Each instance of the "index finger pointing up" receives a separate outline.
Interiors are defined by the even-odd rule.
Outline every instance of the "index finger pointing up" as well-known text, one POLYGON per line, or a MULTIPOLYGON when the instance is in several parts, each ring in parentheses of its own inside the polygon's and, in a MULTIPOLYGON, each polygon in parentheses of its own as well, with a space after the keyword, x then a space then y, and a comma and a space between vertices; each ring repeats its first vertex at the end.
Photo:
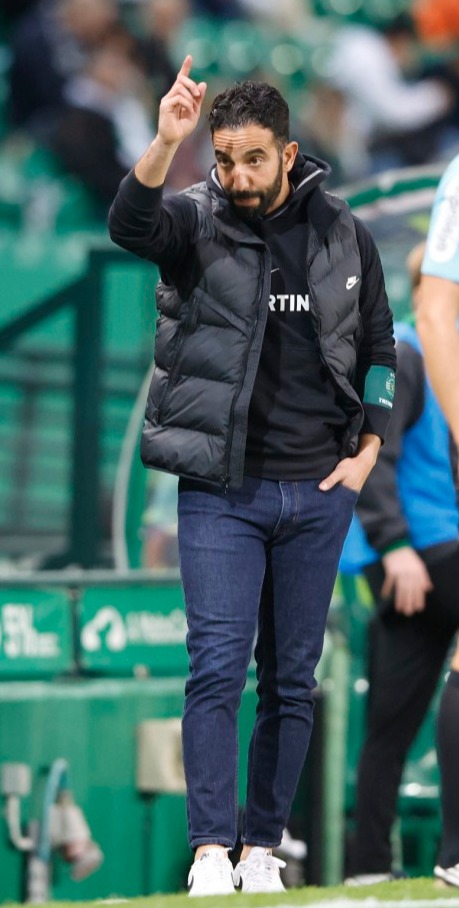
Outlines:
POLYGON ((188 76, 190 72, 192 64, 192 57, 189 53, 185 58, 182 64, 179 74, 184 74, 182 75, 188 76))

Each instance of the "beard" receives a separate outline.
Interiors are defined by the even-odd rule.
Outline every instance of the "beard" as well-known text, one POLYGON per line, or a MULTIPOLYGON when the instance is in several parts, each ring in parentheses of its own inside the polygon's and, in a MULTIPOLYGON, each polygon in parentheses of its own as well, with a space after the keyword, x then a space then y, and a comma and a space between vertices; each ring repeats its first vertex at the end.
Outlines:
POLYGON ((264 216, 273 204, 281 191, 283 178, 283 167, 282 160, 279 158, 279 167, 275 178, 272 184, 263 191, 228 191, 227 198, 240 219, 246 222, 251 223, 264 216), (245 206, 237 203, 249 199, 259 199, 258 205, 245 206))

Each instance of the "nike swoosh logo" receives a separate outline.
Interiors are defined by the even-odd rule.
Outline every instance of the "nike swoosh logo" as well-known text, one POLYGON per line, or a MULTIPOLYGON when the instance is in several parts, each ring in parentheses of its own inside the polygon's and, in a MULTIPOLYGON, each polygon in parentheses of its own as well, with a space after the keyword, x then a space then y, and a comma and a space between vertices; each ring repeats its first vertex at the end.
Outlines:
POLYGON ((353 288, 357 283, 360 279, 356 276, 352 276, 347 279, 346 284, 346 289, 349 290, 353 288))
POLYGON ((275 272, 279 271, 279 268, 273 268, 275 269, 271 269, 271 274, 275 273, 275 272))

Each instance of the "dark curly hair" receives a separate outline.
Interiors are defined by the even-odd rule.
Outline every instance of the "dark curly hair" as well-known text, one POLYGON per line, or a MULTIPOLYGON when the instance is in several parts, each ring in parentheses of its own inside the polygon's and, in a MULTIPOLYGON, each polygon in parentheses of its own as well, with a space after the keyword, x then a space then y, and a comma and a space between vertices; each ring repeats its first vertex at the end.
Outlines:
POLYGON ((236 84, 219 94, 214 100, 208 117, 212 136, 216 130, 224 128, 236 129, 250 124, 254 124, 271 130, 278 145, 282 148, 289 140, 289 109, 288 104, 276 88, 266 83, 247 80, 236 84))

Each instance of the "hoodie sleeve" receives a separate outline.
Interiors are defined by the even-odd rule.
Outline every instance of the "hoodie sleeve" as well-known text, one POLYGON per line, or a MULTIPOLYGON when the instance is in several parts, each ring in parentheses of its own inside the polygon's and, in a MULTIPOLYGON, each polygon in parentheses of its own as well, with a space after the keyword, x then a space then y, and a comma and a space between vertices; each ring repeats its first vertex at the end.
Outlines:
POLYGON ((384 440, 393 405, 395 384, 396 357, 392 313, 388 303, 380 257, 373 239, 369 231, 359 219, 355 218, 356 232, 362 262, 362 285, 360 295, 360 311, 362 323, 362 339, 358 353, 355 386, 363 403, 365 416, 362 432, 376 434, 384 440))
POLYGON ((155 262, 164 272, 173 271, 182 263, 195 237, 197 229, 197 210, 195 204, 184 194, 163 197, 163 187, 148 188, 138 180, 132 170, 122 181, 109 212, 108 220, 110 236, 114 243, 142 258, 155 262))
POLYGON ((397 391, 384 445, 381 449, 375 466, 371 472, 361 492, 356 506, 358 515, 371 545, 381 554, 405 544, 410 544, 410 529, 405 518, 399 497, 397 479, 397 468, 401 453, 404 433, 420 418, 424 405, 424 370, 421 356, 411 345, 401 342, 397 346, 398 360, 397 383, 397 391))

